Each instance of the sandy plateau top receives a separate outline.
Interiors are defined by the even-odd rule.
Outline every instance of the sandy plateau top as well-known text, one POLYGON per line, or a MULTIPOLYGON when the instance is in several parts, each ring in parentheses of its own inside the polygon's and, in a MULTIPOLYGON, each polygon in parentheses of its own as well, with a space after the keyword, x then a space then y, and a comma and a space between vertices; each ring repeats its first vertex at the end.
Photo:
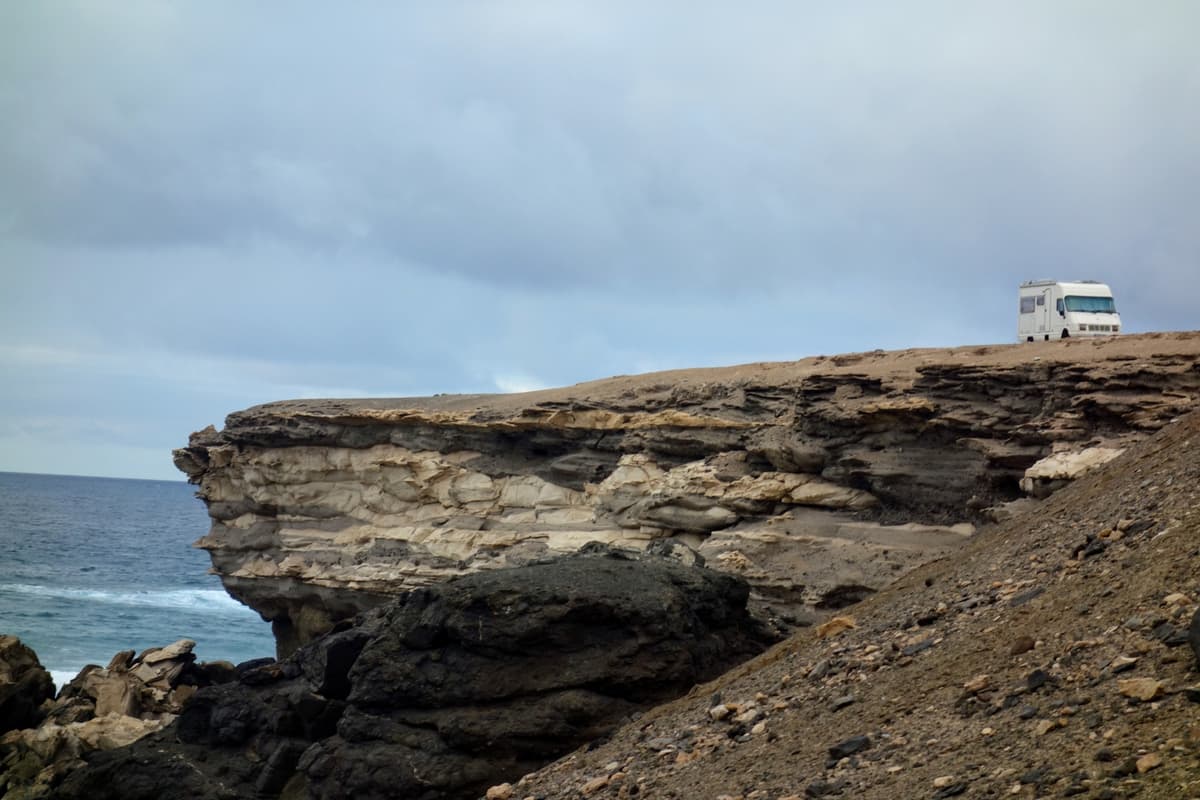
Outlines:
POLYGON ((384 422, 389 415, 373 413, 409 410, 443 415, 441 422, 452 418, 482 421, 519 416, 532 407, 587 406, 644 410, 657 398, 704 389, 710 384, 796 386, 811 378, 848 375, 883 381, 900 390, 930 369, 970 366, 981 371, 998 372, 1040 362, 1051 368, 1058 363, 1086 366, 1179 356, 1195 356, 1200 350, 1200 331, 1183 332, 1149 333, 1089 339, 1076 338, 1052 342, 911 349, 895 351, 880 350, 831 356, 820 355, 789 362, 759 362, 732 366, 672 370, 636 375, 621 375, 552 389, 510 394, 448 394, 417 398, 319 399, 281 401, 259 405, 231 416, 231 422, 249 417, 302 415, 374 417, 384 422))

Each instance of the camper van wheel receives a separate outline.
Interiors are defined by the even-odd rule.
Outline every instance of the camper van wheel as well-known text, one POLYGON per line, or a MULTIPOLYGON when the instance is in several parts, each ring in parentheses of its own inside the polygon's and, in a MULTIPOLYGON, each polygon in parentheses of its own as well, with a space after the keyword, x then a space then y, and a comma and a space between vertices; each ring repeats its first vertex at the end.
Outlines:
POLYGON ((1070 336, 1069 331, 1065 328, 1062 332, 1061 338, 1069 338, 1070 336))
POLYGON ((1028 342, 1033 342, 1034 340, 1032 336, 1028 336, 1026 340, 1028 342))

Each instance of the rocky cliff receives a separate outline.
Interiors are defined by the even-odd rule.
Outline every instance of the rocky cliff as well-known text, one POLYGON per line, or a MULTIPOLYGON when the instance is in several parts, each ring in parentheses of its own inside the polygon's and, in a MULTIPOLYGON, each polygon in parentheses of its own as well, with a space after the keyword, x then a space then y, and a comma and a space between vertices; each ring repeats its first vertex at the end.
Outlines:
POLYGON ((952 557, 921 567, 823 625, 803 632, 687 696, 646 713, 595 747, 578 750, 513 786, 495 788, 488 796, 548 800, 663 798, 730 800, 1037 798, 1173 800, 1200 796, 1200 412, 1195 411, 1170 424, 1026 513, 983 530, 952 557))
POLYGON ((200 430, 174 457, 209 508, 213 528, 200 542, 230 592, 271 620, 283 655, 342 620, 404 591, 479 570, 525 563, 595 541, 639 548, 662 538, 687 543, 716 568, 744 575, 760 600, 790 621, 802 621, 861 599, 915 566, 959 546, 979 521, 1001 517, 1007 504, 1029 493, 1043 496, 1065 481, 1114 455, 1194 405, 1200 390, 1200 334, 1179 333, 1026 345, 871 353, 615 378, 560 389, 516 395, 278 402, 230 414, 223 430, 200 430))
POLYGON ((564 752, 607 735, 623 720, 648 705, 671 698, 761 651, 770 641, 747 613, 748 587, 744 580, 658 555, 593 546, 581 552, 517 568, 479 572, 404 594, 305 646, 283 662, 239 665, 237 681, 200 689, 173 726, 130 747, 88 755, 88 766, 73 771, 44 795, 65 800, 229 800, 233 798, 410 798, 414 800, 464 800, 480 796, 490 783, 516 779, 564 752))

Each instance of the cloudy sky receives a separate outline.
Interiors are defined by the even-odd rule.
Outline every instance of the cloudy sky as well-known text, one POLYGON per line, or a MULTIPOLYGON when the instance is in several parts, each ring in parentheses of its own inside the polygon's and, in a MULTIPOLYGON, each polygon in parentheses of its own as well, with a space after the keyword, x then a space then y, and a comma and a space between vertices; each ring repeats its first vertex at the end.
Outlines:
POLYGON ((1033 277, 1095 278, 1112 284, 1129 331, 1200 328, 1200 2, 1012 2, 572 2, 282 3, 41 1, 0 5, 0 470, 176 479, 169 453, 193 431, 254 403, 286 398, 522 390, 618 374, 873 349, 1008 341, 1014 337, 1017 283, 1033 277))

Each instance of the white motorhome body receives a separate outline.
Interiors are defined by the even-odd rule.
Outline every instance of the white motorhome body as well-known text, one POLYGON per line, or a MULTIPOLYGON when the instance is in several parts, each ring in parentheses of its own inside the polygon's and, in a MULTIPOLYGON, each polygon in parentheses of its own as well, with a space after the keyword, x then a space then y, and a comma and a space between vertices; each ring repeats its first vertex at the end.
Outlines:
POLYGON ((1110 288, 1105 284, 1094 281, 1067 282, 1043 280, 1025 282, 1019 286, 1018 342, 1044 341, 1063 338, 1105 336, 1119 333, 1121 324, 1110 288))

